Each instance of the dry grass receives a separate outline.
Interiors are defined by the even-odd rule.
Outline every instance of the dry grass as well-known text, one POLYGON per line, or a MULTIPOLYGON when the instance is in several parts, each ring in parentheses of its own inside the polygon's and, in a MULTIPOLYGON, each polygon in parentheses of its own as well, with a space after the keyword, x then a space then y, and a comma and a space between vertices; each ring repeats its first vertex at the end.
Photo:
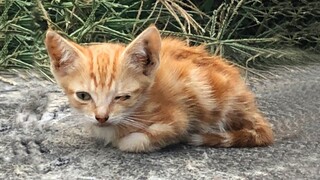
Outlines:
POLYGON ((74 0, 70 1, 54 0, 19 0, 5 1, 1 0, 0 5, 0 70, 13 71, 19 69, 36 69, 45 76, 49 78, 48 59, 43 46, 43 35, 48 26, 58 31, 77 42, 81 43, 110 41, 115 42, 129 42, 148 25, 154 22, 164 35, 171 35, 184 38, 191 44, 205 43, 212 53, 228 57, 240 66, 246 68, 263 68, 273 65, 288 65, 298 63, 304 63, 318 61, 318 56, 313 54, 320 51, 320 34, 316 29, 320 29, 320 2, 315 0, 306 2, 282 2, 275 0, 270 1, 250 0, 231 0, 227 2, 220 0, 215 1, 175 0, 139 1, 130 0, 108 1, 74 0))

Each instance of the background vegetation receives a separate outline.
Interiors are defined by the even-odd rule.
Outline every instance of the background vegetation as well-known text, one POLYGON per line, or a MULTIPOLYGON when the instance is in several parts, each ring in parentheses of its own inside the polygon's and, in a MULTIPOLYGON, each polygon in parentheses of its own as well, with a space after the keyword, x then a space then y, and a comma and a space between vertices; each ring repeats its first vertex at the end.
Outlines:
POLYGON ((152 23, 156 25, 164 36, 177 36, 185 39, 191 44, 205 43, 210 51, 215 54, 225 56, 241 67, 251 70, 251 68, 261 69, 267 67, 319 61, 320 43, 320 1, 316 0, 287 1, 273 0, 153 0, 120 0, 116 1, 108 0, 0 0, 0 70, 13 71, 20 69, 35 69, 50 79, 49 65, 43 42, 45 30, 49 27, 80 43, 113 41, 114 42, 130 42, 135 36, 152 23))

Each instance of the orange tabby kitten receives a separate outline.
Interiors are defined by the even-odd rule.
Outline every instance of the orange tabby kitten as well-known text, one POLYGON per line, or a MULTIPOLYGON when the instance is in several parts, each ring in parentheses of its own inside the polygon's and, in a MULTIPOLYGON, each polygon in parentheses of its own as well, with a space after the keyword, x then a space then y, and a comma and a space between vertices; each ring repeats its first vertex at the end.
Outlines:
POLYGON ((161 39, 159 32, 156 27, 152 26, 144 31, 132 42, 127 46, 119 44, 104 43, 92 45, 82 46, 63 38, 54 31, 48 30, 45 41, 47 50, 51 60, 52 71, 57 82, 63 89, 73 107, 94 116, 98 122, 94 126, 94 131, 107 142, 123 151, 134 152, 150 152, 174 143, 185 142, 197 146, 201 145, 217 147, 242 147, 265 146, 273 143, 273 134, 270 126, 256 107, 254 97, 243 82, 237 69, 226 63, 224 59, 209 54, 203 46, 189 47, 182 41, 171 38, 161 39))

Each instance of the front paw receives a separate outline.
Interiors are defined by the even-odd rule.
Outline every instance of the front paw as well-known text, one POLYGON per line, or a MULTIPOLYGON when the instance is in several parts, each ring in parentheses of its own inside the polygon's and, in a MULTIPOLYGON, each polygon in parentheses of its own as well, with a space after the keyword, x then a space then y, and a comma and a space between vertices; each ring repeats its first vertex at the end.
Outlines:
POLYGON ((103 140, 104 144, 106 145, 116 140, 117 135, 115 127, 111 126, 106 126, 102 127, 95 124, 94 124, 90 126, 91 131, 94 137, 95 137, 99 139, 103 140))
POLYGON ((150 139, 146 134, 142 133, 134 132, 136 133, 132 133, 120 139, 118 143, 118 147, 121 151, 132 152, 149 152, 153 150, 153 149, 151 145, 150 139))

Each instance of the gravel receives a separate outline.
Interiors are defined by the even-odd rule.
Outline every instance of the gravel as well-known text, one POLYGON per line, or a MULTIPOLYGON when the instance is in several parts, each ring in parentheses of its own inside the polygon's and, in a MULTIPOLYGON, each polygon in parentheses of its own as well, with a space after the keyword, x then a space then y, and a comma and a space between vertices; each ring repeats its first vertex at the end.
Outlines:
POLYGON ((320 65, 301 67, 297 66, 284 69, 276 69, 263 73, 267 80, 251 74, 247 80, 251 88, 256 94, 258 103, 261 109, 271 122, 276 135, 276 141, 273 146, 262 148, 232 148, 228 149, 220 148, 194 147, 180 144, 169 147, 157 152, 146 154, 139 154, 125 153, 105 145, 91 137, 82 116, 69 108, 66 98, 55 84, 39 79, 34 76, 30 77, 5 75, 1 75, 0 86, 0 179, 148 179, 152 180, 159 179, 320 179, 320 151, 319 147, 320 127, 320 65))

